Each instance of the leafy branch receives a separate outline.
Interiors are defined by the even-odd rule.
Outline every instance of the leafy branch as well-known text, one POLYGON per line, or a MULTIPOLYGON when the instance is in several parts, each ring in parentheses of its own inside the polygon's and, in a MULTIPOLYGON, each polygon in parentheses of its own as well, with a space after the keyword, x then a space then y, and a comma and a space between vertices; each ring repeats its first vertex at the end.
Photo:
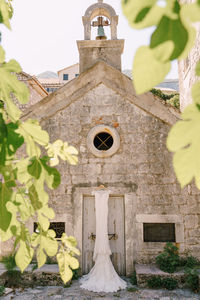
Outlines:
MULTIPOLYGON (((166 0, 162 2, 166 5, 160 6, 158 0, 122 0, 122 9, 131 26, 137 29, 141 29, 154 26, 155 29, 151 37, 149 46, 143 46, 138 49, 135 56, 133 64, 133 74, 134 86, 137 93, 141 94, 148 91, 162 81, 171 69, 171 61, 176 59, 180 60, 186 58, 189 52, 194 45, 196 38, 196 29, 194 24, 200 21, 200 1, 198 0, 192 3, 181 3, 177 0, 166 0)), ((188 184, 194 179, 197 187, 200 189, 200 160, 199 156, 200 140, 200 81, 197 81, 192 87, 191 91, 193 103, 187 106, 182 114, 182 120, 177 122, 172 128, 167 139, 167 146, 170 151, 174 152, 173 163, 176 176, 182 187, 188 184)), ((200 76, 200 61, 196 66, 196 76, 200 76)))
MULTIPOLYGON (((76 240, 72 237, 67 237, 64 233, 61 239, 61 244, 57 241, 55 231, 49 230, 50 222, 55 216, 54 210, 48 206, 49 196, 47 192, 48 189, 55 189, 59 186, 61 181, 60 174, 55 167, 59 162, 60 159, 74 165, 78 162, 77 156, 78 152, 75 148, 60 140, 50 143, 48 133, 42 129, 38 121, 30 119, 23 122, 20 118, 23 114, 18 107, 13 101, 14 97, 22 104, 28 103, 29 97, 29 91, 26 85, 18 80, 16 74, 21 72, 21 68, 15 60, 5 61, 5 53, 2 47, 0 46, 0 142, 0 233, 1 241, 6 241, 13 237, 15 241, 14 245, 16 253, 15 257, 16 263, 22 272, 27 268, 31 261, 35 252, 39 268, 46 262, 47 256, 56 256, 58 261, 61 277, 65 283, 71 279, 72 275, 71 269, 78 269, 78 259, 74 256, 80 254, 77 248, 76 240), (34 218, 38 225, 37 232, 31 234, 26 224, 34 218), (46 156, 41 156, 41 153, 46 151, 46 156)), ((0 0, 0 22, 10 28, 10 19, 12 16, 12 11, 11 0, 0 0)))

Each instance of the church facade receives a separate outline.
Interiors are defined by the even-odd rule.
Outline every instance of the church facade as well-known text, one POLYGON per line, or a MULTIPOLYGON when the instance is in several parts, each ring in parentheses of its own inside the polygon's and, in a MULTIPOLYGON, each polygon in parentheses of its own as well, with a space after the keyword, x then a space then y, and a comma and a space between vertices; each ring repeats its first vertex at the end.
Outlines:
MULTIPOLYGON (((80 55, 80 75, 27 110, 25 114, 26 118, 37 118, 43 127, 48 131, 52 142, 58 139, 65 140, 78 149, 79 153, 79 162, 77 166, 71 166, 62 161, 58 168, 62 176, 62 182, 59 188, 50 194, 50 204, 56 212, 56 219, 51 221, 69 235, 74 235, 78 242, 78 246, 81 251, 80 264, 83 273, 88 273, 93 264, 92 258, 95 238, 95 212, 93 190, 101 184, 110 190, 108 223, 109 227, 109 237, 112 253, 112 262, 120 275, 130 275, 134 269, 134 262, 149 262, 154 260, 167 241, 175 242, 179 249, 181 254, 188 253, 200 258, 200 199, 199 192, 192 184, 182 190, 173 171, 172 156, 166 148, 166 139, 171 126, 180 118, 179 112, 150 93, 138 96, 135 92, 131 79, 121 72, 121 56, 125 41, 117 39, 117 31, 118 17, 113 8, 99 0, 98 2, 87 9, 83 21, 85 36, 84 40, 77 42, 80 55), (92 22, 97 17, 96 25, 99 33, 97 40, 91 40, 91 34, 90 30, 92 22), (111 40, 106 40, 102 29, 107 23, 111 28, 111 40)), ((29 229, 33 231, 34 226, 32 222, 29 229)))

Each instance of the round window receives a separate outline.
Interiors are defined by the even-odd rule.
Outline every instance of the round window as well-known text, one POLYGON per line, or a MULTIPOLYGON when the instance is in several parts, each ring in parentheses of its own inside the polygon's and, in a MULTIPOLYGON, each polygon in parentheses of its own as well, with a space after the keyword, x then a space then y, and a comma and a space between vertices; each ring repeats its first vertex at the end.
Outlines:
POLYGON ((113 143, 113 139, 112 135, 106 132, 101 132, 97 134, 94 139, 94 143, 93 141, 95 147, 99 150, 108 150, 112 147, 113 143))
POLYGON ((89 149, 95 156, 100 157, 108 157, 114 154, 118 149, 120 145, 120 140, 117 130, 109 126, 103 125, 99 125, 90 130, 90 131, 87 138, 87 145, 89 149))

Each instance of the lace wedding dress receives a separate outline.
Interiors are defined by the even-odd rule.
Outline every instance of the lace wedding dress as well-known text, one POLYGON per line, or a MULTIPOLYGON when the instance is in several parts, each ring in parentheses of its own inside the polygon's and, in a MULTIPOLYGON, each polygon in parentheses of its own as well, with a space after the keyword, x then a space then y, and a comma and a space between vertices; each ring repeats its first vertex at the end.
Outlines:
POLYGON ((96 239, 95 243, 93 259, 96 263, 89 273, 81 278, 81 288, 89 290, 95 292, 115 292, 121 289, 125 289, 127 285, 126 282, 121 279, 116 272, 110 259, 111 252, 109 244, 107 220, 108 216, 108 205, 109 191, 105 190, 100 190, 92 193, 95 195, 96 222, 96 239))

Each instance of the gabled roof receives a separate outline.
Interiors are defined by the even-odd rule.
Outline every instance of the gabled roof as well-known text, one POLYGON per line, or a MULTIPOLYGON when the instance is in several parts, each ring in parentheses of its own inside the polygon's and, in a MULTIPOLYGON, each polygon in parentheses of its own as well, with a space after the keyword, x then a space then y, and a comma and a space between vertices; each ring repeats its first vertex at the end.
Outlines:
POLYGON ((158 98, 149 92, 142 95, 136 95, 133 85, 132 80, 121 72, 102 61, 100 61, 86 71, 82 73, 76 78, 72 80, 53 93, 49 95, 36 104, 30 107, 24 114, 23 118, 35 118, 41 121, 49 118, 70 105, 72 103, 84 96, 88 92, 97 86, 102 83, 106 86, 122 96, 126 100, 166 123, 172 125, 180 118, 180 113, 174 108, 158 98))
POLYGON ((71 65, 62 69, 56 72, 58 73, 58 74, 63 71, 73 68, 76 66, 79 67, 79 63, 77 63, 72 65, 71 65))
MULTIPOLYGON (((42 85, 35 76, 32 76, 28 74, 23 71, 19 74, 20 76, 20 74, 26 78, 26 80, 33 88, 34 89, 43 97, 44 97, 49 94, 48 93, 44 88, 42 85)), ((23 79, 22 80, 23 82, 23 79)))

